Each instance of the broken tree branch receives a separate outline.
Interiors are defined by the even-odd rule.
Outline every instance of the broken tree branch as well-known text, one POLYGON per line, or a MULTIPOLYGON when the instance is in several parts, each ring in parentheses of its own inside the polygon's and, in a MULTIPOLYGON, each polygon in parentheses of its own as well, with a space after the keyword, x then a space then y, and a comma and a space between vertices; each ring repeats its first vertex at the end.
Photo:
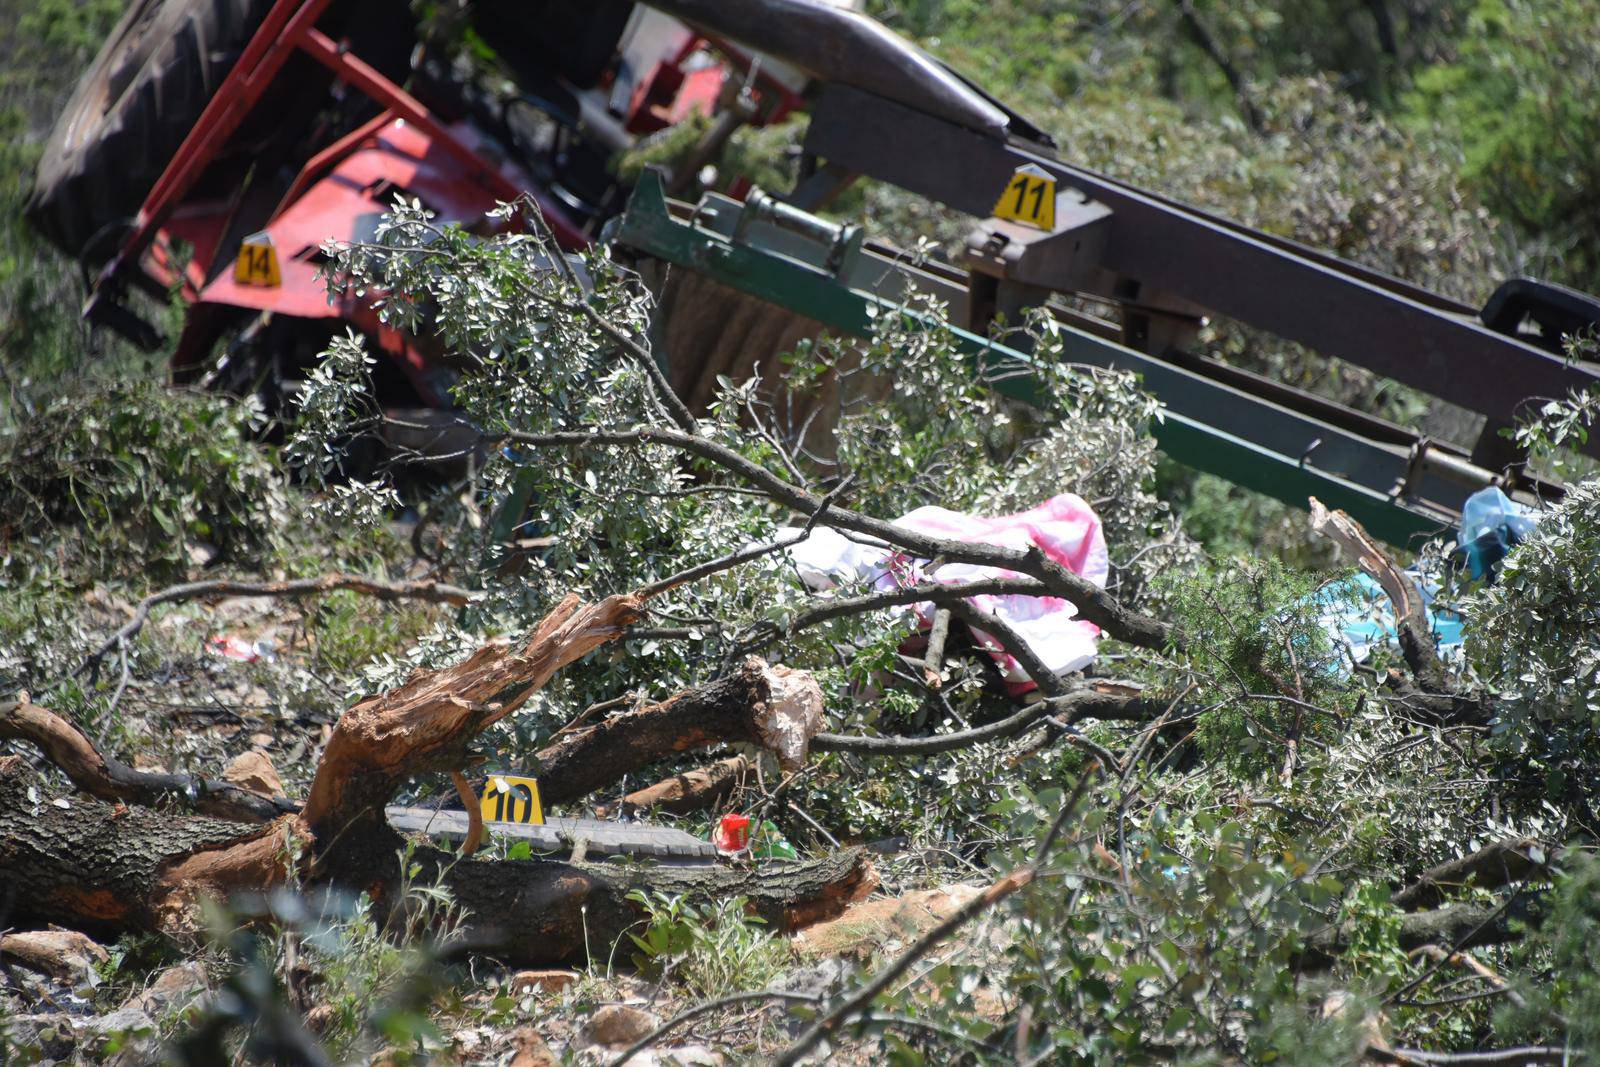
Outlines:
POLYGON ((621 813, 626 818, 648 811, 656 810, 679 815, 714 807, 737 788, 742 780, 752 772, 752 765, 745 756, 735 755, 702 768, 686 771, 626 795, 621 802, 621 813))
POLYGON ((563 667, 624 634, 643 612, 643 600, 632 594, 615 595, 595 604, 587 604, 571 593, 546 615, 519 650, 504 640, 489 641, 459 663, 436 670, 417 670, 397 689, 359 702, 339 718, 318 765, 304 811, 304 820, 318 841, 329 842, 354 824, 381 825, 384 807, 407 778, 423 771, 457 771, 472 762, 467 746, 478 734, 517 709, 563 667))
POLYGON ((636 770, 667 756, 736 742, 754 745, 771 750, 787 770, 797 769, 804 760, 810 741, 822 725, 822 692, 810 675, 750 657, 733 673, 682 692, 662 702, 612 716, 560 740, 537 753, 541 796, 549 803, 562 803, 582 798, 636 770))
POLYGON ((238 822, 261 823, 298 810, 298 806, 283 796, 268 796, 227 781, 183 774, 163 774, 136 770, 102 754, 90 738, 76 726, 47 709, 29 701, 26 692, 17 700, 0 703, 0 739, 31 742, 81 790, 103 800, 155 806, 162 805, 238 822))
POLYGON ((501 435, 501 439, 532 447, 593 447, 609 445, 663 445, 703 459, 734 474, 790 510, 809 517, 827 506, 830 526, 872 537, 922 558, 997 567, 1032 576, 1044 584, 1046 592, 1075 604, 1081 617, 1129 644, 1160 650, 1183 640, 1170 624, 1123 607, 1112 595, 1051 559, 1035 545, 1025 550, 934 537, 827 503, 826 499, 790 482, 734 450, 696 434, 667 428, 646 426, 627 429, 596 429, 538 434, 511 432, 501 435))
POLYGON ((1313 496, 1309 500, 1311 529, 1332 540, 1352 556, 1361 570, 1377 581, 1392 604, 1402 653, 1421 687, 1430 693, 1452 693, 1455 688, 1450 675, 1439 656, 1426 615, 1426 604, 1421 589, 1366 532, 1357 521, 1341 510, 1331 512, 1313 496))
POLYGON ((1392 903, 1406 911, 1440 904, 1448 891, 1470 885, 1491 889, 1546 873, 1548 869, 1542 860, 1535 860, 1532 853, 1542 845, 1535 837, 1518 837, 1493 842, 1471 853, 1429 868, 1416 881, 1393 896, 1392 903))
POLYGON ((400 582, 386 582, 361 576, 338 573, 310 579, 263 582, 246 582, 225 579, 187 583, 166 588, 144 598, 136 607, 132 618, 88 656, 74 674, 81 676, 92 668, 113 649, 129 640, 143 628, 152 609, 159 605, 212 596, 260 596, 295 598, 321 595, 341 591, 354 591, 383 600, 413 599, 459 606, 469 603, 474 595, 469 591, 431 579, 400 582))

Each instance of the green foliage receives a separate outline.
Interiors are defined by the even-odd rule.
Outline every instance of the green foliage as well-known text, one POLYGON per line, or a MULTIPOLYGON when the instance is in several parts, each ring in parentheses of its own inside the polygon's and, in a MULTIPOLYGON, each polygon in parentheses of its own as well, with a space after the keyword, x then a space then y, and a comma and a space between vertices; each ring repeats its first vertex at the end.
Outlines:
POLYGON ((60 396, 0 436, 0 464, 8 473, 0 488, 0 512, 5 540, 25 543, 67 534, 86 561, 86 573, 107 573, 129 565, 146 568, 156 575, 180 572, 189 565, 187 547, 204 542, 239 560, 257 557, 268 547, 284 517, 281 474, 253 439, 251 410, 213 397, 173 391, 152 383, 129 381, 60 396))
POLYGON ((342 675, 359 670, 384 654, 411 647, 430 627, 436 613, 425 606, 388 606, 381 610, 375 609, 370 599, 351 592, 339 592, 320 599, 307 613, 306 628, 314 643, 313 661, 316 666, 342 675))
POLYGON ((117 353, 115 374, 124 372, 133 362, 122 348, 93 337, 77 315, 84 296, 78 268, 46 244, 22 219, 21 209, 32 187, 40 146, 79 72, 92 56, 123 8, 122 0, 0 0, 0 129, 0 427, 12 422, 66 385, 80 381, 88 364, 95 373, 110 371, 90 358, 109 347, 117 353))
MULTIPOLYGON (((1576 481, 1585 474, 1595 474, 1595 462, 1588 457, 1576 455, 1574 451, 1588 444, 1590 428, 1600 419, 1600 388, 1585 392, 1573 391, 1567 398, 1546 401, 1534 417, 1523 422, 1510 432, 1519 448, 1527 450, 1533 464, 1547 468, 1567 481, 1576 481)), ((1600 338, 1585 334, 1568 342, 1567 356, 1572 360, 1600 361, 1600 338)))
POLYGON ((1200 719, 1199 739, 1206 756, 1245 774, 1278 769, 1291 739, 1324 736, 1337 729, 1336 711, 1352 701, 1348 688, 1339 683, 1340 659, 1317 617, 1316 579, 1270 560, 1236 560, 1204 568, 1179 580, 1170 595, 1190 650, 1185 662, 1200 686, 1200 699, 1218 703, 1200 719))
POLYGON ((1479 0, 1460 40, 1458 56, 1421 74, 1410 102, 1417 125, 1435 126, 1462 146, 1464 176, 1498 214, 1551 247, 1541 272, 1590 290, 1600 286, 1600 150, 1592 133, 1600 119, 1600 9, 1586 0, 1479 0))
POLYGON ((1388 886, 1372 882, 1356 885, 1344 899, 1341 914, 1341 927, 1346 933, 1344 964, 1376 992, 1384 992, 1407 970, 1407 957, 1399 942, 1402 923, 1402 913, 1390 903, 1391 892, 1388 886))
POLYGON ((1510 1040, 1540 1038, 1557 1047, 1591 1049, 1600 1045, 1600 952, 1600 858, 1575 851, 1562 858, 1562 870, 1548 904, 1548 912, 1529 940, 1534 957, 1549 968, 1542 980, 1522 980, 1517 983, 1521 1004, 1514 1000, 1497 1014, 1496 1026, 1510 1040))
MULTIPOLYGON (((1296 960, 1328 908, 1338 907, 1346 888, 1321 865, 1303 858, 1320 852, 1318 842, 1280 843, 1246 823, 1202 812, 1189 817, 1157 807, 1140 815, 1137 829, 1119 840, 1117 812, 1139 801, 1108 786, 1108 795, 1074 822, 1081 840, 1105 834, 1122 870, 1109 880, 1090 849, 1081 846, 1052 864, 1062 873, 1027 890, 1016 913, 1020 928, 1008 952, 1007 992, 1030 1006, 1040 1031, 1034 1039, 1061 1061, 1092 1063, 1126 1062, 1151 1056, 1235 1054, 1247 1062, 1347 1062, 1353 1059, 1359 1036, 1347 1018, 1317 1019, 1308 1001, 1315 991, 1296 981, 1296 960)), ((1054 797, 1041 793, 1036 802, 1048 813, 1054 797)))
POLYGON ((1196 472, 1163 455, 1158 460, 1155 483, 1157 492, 1175 513, 1181 515, 1183 532, 1203 546, 1207 553, 1217 559, 1271 556, 1298 570, 1326 570, 1333 564, 1334 548, 1325 540, 1312 538, 1306 514, 1282 502, 1238 487, 1217 476, 1196 472))
POLYGON ((732 990, 763 988, 784 971, 790 957, 786 942, 759 929, 762 920, 747 913, 747 902, 742 896, 698 903, 685 897, 635 891, 628 896, 646 911, 646 925, 643 934, 627 934, 639 951, 634 959, 640 969, 664 979, 675 975, 697 997, 715 997, 732 990))
POLYGON ((1496 689, 1514 716, 1500 726, 1517 747, 1577 746, 1588 750, 1600 725, 1600 627, 1596 623, 1596 606, 1600 599, 1600 493, 1600 479, 1573 486, 1563 501, 1545 515, 1536 531, 1503 561, 1497 582, 1472 598, 1466 606, 1467 649, 1482 676, 1496 689))
POLYGON ((401 881, 393 902, 381 911, 365 893, 315 922, 284 900, 276 946, 279 981, 308 988, 322 1016, 320 1039, 335 1061, 375 1042, 398 1047, 400 1051, 423 1054, 440 1036, 408 988, 426 977, 435 953, 461 935, 465 918, 438 872, 428 878, 408 847, 400 856, 401 881))

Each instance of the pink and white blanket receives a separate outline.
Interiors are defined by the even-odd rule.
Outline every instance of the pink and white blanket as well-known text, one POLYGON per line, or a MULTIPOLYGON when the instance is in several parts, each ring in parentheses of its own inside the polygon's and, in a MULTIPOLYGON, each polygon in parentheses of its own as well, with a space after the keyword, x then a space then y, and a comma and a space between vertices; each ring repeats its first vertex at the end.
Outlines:
MULTIPOLYGON (((933 537, 1025 550, 1036 545, 1051 559, 1102 588, 1109 576, 1109 561, 1100 521, 1088 503, 1072 493, 1062 493, 1023 513, 993 517, 973 516, 934 506, 922 507, 894 521, 898 525, 933 537)), ((787 549, 806 585, 815 591, 866 582, 884 591, 931 580, 945 584, 961 584, 982 578, 1019 576, 1015 571, 950 562, 930 570, 928 562, 853 541, 831 528, 819 525, 808 538, 787 549)), ((968 598, 974 606, 1009 622, 1046 666, 1060 674, 1081 669, 1095 659, 1099 628, 1076 617, 1076 607, 1065 600, 1049 596, 983 595, 968 598)), ((1013 657, 1004 653, 990 635, 976 634, 991 652, 1009 682, 1020 691, 1034 687, 1013 657)), ((923 628, 931 626, 934 606, 925 602, 910 606, 923 628)), ((798 536, 799 528, 780 531, 780 537, 798 536)))

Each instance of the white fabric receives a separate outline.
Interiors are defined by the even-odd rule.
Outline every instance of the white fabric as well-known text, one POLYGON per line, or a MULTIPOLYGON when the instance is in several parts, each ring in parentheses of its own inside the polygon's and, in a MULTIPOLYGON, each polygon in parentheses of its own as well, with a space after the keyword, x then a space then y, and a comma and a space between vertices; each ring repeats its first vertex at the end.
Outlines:
MULTIPOLYGON (((931 536, 1024 550, 1035 545, 1056 562, 1102 588, 1109 574, 1109 561, 1100 522, 1090 505, 1075 495, 1065 492, 1023 513, 994 517, 973 516, 937 507, 922 507, 896 520, 896 525, 931 536)), ((819 525, 810 536, 787 550, 807 588, 820 591, 848 584, 867 583, 884 590, 931 580, 946 584, 963 584, 980 578, 1021 576, 1010 570, 948 562, 930 573, 927 563, 853 540, 837 530, 819 525)), ((1076 617, 1076 607, 1060 598, 985 595, 969 598, 969 603, 1008 622, 1046 666, 1059 674, 1081 669, 1094 660, 1099 628, 1076 617)), ((1029 688, 1033 685, 1012 657, 1001 652, 992 637, 979 633, 978 637, 990 649, 1009 682, 1029 688)), ((931 625, 933 605, 923 602, 910 607, 924 627, 931 625)), ((779 530, 778 539, 797 537, 801 528, 779 530)))

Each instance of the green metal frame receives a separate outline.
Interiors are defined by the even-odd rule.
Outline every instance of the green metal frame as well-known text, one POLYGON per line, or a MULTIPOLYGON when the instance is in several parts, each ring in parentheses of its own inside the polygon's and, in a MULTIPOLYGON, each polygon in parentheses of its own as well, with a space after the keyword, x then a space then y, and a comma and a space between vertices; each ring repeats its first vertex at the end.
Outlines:
MULTIPOLYGON (((1068 361, 1133 370, 1167 409, 1154 432, 1160 450, 1181 463, 1303 509, 1312 495, 1330 507, 1344 509, 1384 542, 1404 548, 1441 533, 1452 524, 1446 517, 1332 472, 1307 465, 1304 456, 1291 456, 1208 422, 1206 406, 1226 394, 1230 424, 1246 431, 1257 420, 1298 420, 1307 441, 1342 436, 1347 449, 1368 449, 1372 460, 1390 466, 1399 461, 1392 449, 1351 437, 1348 433, 1064 324, 1061 335, 1068 361)), ((736 241, 725 218, 719 228, 702 210, 682 219, 673 215, 658 176, 648 171, 638 183, 625 213, 608 231, 615 240, 635 250, 703 274, 717 282, 818 321, 827 328, 858 336, 869 334, 874 312, 899 309, 893 285, 875 285, 878 293, 845 282, 851 263, 831 272, 806 259, 801 245, 754 226, 736 241)), ((975 357, 1031 366, 1029 355, 960 328, 951 328, 960 346, 975 357)), ((1027 375, 1005 376, 996 387, 1024 401, 1038 402, 1037 387, 1027 375)), ((860 256, 859 241, 851 254, 860 256)))

